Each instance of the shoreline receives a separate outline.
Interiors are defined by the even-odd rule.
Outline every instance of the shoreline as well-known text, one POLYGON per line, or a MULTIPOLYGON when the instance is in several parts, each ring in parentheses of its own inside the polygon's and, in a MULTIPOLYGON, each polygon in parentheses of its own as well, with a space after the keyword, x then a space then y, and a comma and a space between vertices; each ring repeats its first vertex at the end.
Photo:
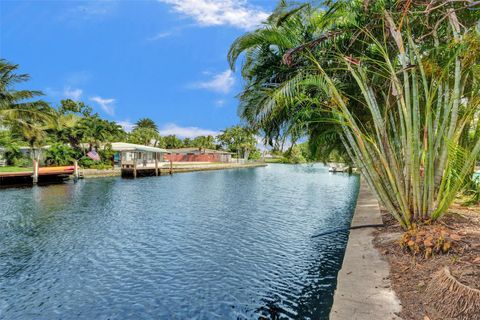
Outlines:
MULTIPOLYGON (((173 174, 178 173, 205 171, 219 170, 234 169, 246 168, 265 167, 269 165, 266 163, 246 163, 242 164, 236 163, 218 163, 213 164, 205 164, 195 165, 197 164, 177 166, 173 165, 173 174)), ((93 178, 110 177, 121 176, 121 169, 81 169, 80 171, 85 179, 93 178)), ((160 168, 161 175, 169 175, 169 169, 165 168, 160 168)))
MULTIPOLYGON (((334 299, 330 313, 330 320, 336 320, 355 319, 359 320, 382 319, 402 319, 396 315, 401 311, 400 301, 393 289, 390 279, 390 265, 373 245, 375 227, 351 230, 349 236, 342 266, 338 273, 336 289, 334 293, 334 299)), ((350 226, 357 226, 369 224, 381 224, 382 220, 378 202, 365 181, 361 181, 356 207, 350 226)))
MULTIPOLYGON (((179 166, 173 166, 172 174, 189 172, 221 170, 249 168, 264 167, 268 166, 268 163, 258 162, 256 163, 229 163, 191 164, 183 164, 179 166)), ((108 169, 87 169, 79 168, 79 179, 90 179, 112 177, 122 177, 122 171, 120 168, 108 169)), ((30 173, 26 174, 23 171, 21 176, 16 176, 15 172, 8 175, 0 176, 0 187, 3 188, 15 187, 20 185, 25 186, 32 185, 32 177, 30 173)), ((57 184, 63 181, 73 180, 74 178, 72 174, 65 175, 59 174, 61 175, 42 176, 39 182, 40 185, 57 184)), ((158 168, 160 172, 159 176, 170 175, 170 169, 167 167, 158 168)), ((156 175, 140 175, 139 178, 143 177, 154 176, 156 175)))

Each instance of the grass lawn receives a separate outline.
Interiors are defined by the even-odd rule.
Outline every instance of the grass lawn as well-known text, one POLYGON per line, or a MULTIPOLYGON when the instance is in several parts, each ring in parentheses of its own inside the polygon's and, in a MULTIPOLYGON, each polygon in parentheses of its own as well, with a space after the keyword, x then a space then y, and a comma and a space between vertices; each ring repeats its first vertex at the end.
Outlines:
POLYGON ((32 168, 23 167, 7 166, 5 167, 0 167, 0 173, 3 172, 27 172, 32 171, 32 168))
POLYGON ((281 163, 283 162, 283 158, 266 158, 265 161, 267 163, 281 163))

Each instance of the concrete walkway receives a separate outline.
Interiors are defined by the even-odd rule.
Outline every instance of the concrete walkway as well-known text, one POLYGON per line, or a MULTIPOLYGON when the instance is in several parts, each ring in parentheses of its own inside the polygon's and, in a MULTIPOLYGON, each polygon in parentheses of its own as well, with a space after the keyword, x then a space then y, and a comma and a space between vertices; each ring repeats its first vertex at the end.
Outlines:
MULTIPOLYGON (((363 228, 355 230, 351 230, 342 267, 338 274, 336 291, 334 297, 334 302, 330 314, 330 320, 380 320, 401 319, 394 314, 401 310, 400 302, 392 288, 389 278, 389 264, 382 259, 378 250, 374 248, 373 241, 372 228, 363 228)), ((366 183, 362 182, 354 215, 351 225, 355 226, 369 224, 378 224, 382 223, 378 202, 366 183)))

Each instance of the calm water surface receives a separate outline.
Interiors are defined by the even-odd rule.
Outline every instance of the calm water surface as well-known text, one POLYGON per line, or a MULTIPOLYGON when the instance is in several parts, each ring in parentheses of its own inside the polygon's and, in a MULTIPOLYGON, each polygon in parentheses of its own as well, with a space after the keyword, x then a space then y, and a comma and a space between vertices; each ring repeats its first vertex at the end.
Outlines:
POLYGON ((311 239, 314 234, 349 224, 358 190, 358 177, 339 174, 329 174, 326 167, 319 165, 271 165, 267 168, 245 169, 177 174, 173 176, 128 180, 117 178, 94 179, 45 187, 0 190, 0 319, 289 319, 327 319, 338 271, 342 262, 347 235, 343 233, 311 239))

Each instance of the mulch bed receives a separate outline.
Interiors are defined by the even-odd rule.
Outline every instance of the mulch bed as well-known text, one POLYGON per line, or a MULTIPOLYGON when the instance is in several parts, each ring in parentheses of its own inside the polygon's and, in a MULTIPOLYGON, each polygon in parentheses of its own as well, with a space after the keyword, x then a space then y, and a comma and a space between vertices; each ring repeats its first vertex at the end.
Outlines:
MULTIPOLYGON (((405 320, 440 320, 429 311, 429 307, 425 300, 425 289, 435 273, 445 267, 449 267, 453 276, 460 282, 472 288, 480 289, 480 206, 472 207, 463 207, 456 203, 450 210, 449 214, 445 215, 439 222, 448 230, 455 230, 456 234, 460 235, 460 239, 454 242, 449 252, 445 254, 436 254, 430 258, 424 258, 422 254, 414 256, 401 247, 399 241, 404 231, 398 226, 391 216, 384 212, 383 219, 386 227, 378 228, 375 232, 374 244, 390 265, 390 274, 392 285, 402 305, 402 310, 398 316, 405 320)), ((480 319, 480 315, 474 319, 480 319)))

